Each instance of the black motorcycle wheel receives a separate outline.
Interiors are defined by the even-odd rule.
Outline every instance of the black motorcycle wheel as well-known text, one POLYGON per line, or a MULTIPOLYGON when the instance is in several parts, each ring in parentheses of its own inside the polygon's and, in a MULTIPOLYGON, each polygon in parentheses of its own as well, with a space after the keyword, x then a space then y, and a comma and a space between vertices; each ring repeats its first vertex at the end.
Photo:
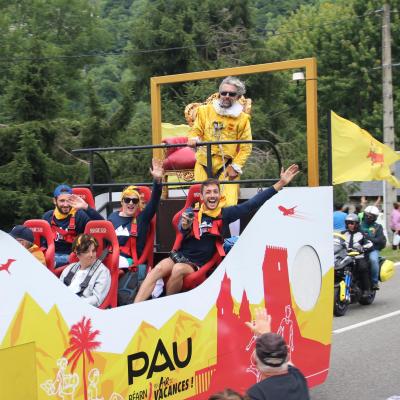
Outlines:
POLYGON ((347 311, 348 307, 348 302, 340 300, 340 288, 335 286, 334 291, 334 315, 340 317, 340 316, 344 316, 347 311))
POLYGON ((368 305, 372 304, 375 298, 376 292, 377 291, 373 290, 369 292, 371 293, 366 297, 361 297, 359 300, 359 304, 364 305, 368 305))

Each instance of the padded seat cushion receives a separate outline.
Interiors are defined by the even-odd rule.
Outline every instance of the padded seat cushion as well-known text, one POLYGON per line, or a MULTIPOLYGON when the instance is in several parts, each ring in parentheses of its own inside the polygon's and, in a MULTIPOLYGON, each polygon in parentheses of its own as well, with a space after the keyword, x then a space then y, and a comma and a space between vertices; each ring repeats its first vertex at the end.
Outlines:
POLYGON ((178 149, 167 156, 163 163, 163 166, 166 171, 174 170, 189 169, 193 169, 196 161, 194 149, 188 147, 178 148, 178 149))
MULTIPOLYGON (((176 136, 174 137, 168 137, 163 139, 162 142, 166 144, 186 144, 188 140, 188 137, 184 136, 176 136)), ((168 157, 173 153, 176 151, 181 149, 185 147, 170 147, 166 149, 166 157, 168 157)))

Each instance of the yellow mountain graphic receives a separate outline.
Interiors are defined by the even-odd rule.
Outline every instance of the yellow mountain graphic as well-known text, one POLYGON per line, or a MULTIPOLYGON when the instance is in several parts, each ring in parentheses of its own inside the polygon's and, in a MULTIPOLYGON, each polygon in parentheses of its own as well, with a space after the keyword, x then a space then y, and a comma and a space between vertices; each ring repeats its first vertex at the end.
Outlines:
MULTIPOLYGON (((167 395, 169 399, 181 399, 195 395, 194 379, 196 371, 207 368, 212 360, 216 358, 216 333, 217 327, 216 310, 214 306, 202 321, 182 311, 176 312, 159 330, 146 322, 142 323, 122 354, 91 351, 94 361, 90 363, 86 360, 86 377, 88 389, 107 400, 111 398, 117 400, 135 396, 139 398, 157 400, 167 395), (147 361, 147 368, 141 376, 133 378, 133 382, 129 385, 128 361, 129 357, 139 353, 143 355, 130 364, 135 371, 144 368, 147 361), (187 363, 184 368, 179 368, 179 363, 187 363)), ((83 399, 83 358, 78 361, 75 370, 71 372, 71 362, 64 369, 59 366, 63 364, 63 354, 70 344, 70 330, 56 305, 47 314, 30 295, 26 293, 5 336, 0 349, 10 348, 27 343, 34 343, 37 370, 38 392, 38 399, 61 398, 59 386, 59 377, 63 376, 65 381, 73 382, 69 388, 70 392, 65 398, 83 399)))
POLYGON ((333 317, 333 288, 334 268, 330 268, 329 270, 322 278, 320 294, 318 301, 313 309, 309 311, 303 311, 297 304, 293 295, 293 291, 291 291, 293 308, 297 319, 302 336, 306 338, 318 341, 324 344, 330 344, 331 342, 332 325, 333 317), (326 322, 330 320, 330 324, 326 322))

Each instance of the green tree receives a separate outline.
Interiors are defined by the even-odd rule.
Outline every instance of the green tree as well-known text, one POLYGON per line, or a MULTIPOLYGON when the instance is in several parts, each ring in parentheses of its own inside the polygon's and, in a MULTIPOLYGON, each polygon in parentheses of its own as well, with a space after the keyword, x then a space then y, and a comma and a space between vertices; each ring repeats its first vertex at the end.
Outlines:
POLYGON ((143 89, 147 87, 151 76, 181 73, 185 72, 218 67, 246 62, 246 56, 250 57, 249 43, 252 24, 249 0, 223 0, 218 3, 209 0, 200 2, 193 0, 178 0, 173 2, 165 0, 141 1, 141 9, 136 11, 137 17, 132 25, 131 34, 131 50, 133 54, 130 58, 133 73, 137 80, 139 89, 137 93, 140 97, 144 93, 143 89))
MULTIPOLYGON (((318 98, 320 121, 320 166, 323 183, 327 177, 327 140, 326 119, 327 111, 331 109, 361 125, 381 140, 382 112, 382 99, 380 66, 381 48, 381 24, 380 1, 349 1, 322 2, 314 6, 303 6, 288 18, 280 18, 276 24, 278 34, 267 38, 265 55, 268 61, 302 58, 316 56, 318 61, 318 98)), ((304 135, 304 107, 296 107, 287 114, 283 113, 276 119, 285 118, 285 138, 291 138, 292 144, 298 145, 298 135, 304 135)), ((288 75, 286 87, 275 105, 282 109, 294 106, 297 98, 304 102, 304 87, 302 83, 297 86, 289 83, 290 78, 288 75)), ((393 14, 393 35, 394 53, 398 52, 398 33, 397 14, 393 14)))
MULTIPOLYGON (((2 11, 0 19, 0 32, 2 36, 2 43, 0 50, 0 105, 4 103, 4 94, 10 91, 9 87, 18 87, 20 77, 29 64, 40 65, 47 64, 50 68, 48 73, 57 78, 56 91, 65 100, 60 114, 70 116, 72 111, 78 113, 81 108, 82 95, 83 89, 80 84, 82 69, 96 61, 95 54, 108 49, 110 44, 110 35, 105 31, 99 18, 96 2, 88 2, 84 0, 36 0, 30 1, 24 0, 18 1, 14 0, 8 1, 0 0, 0 4, 2 11), (40 44, 40 54, 32 52, 32 41, 36 47, 40 44), (88 54, 87 57, 75 57, 76 54, 88 54), (45 63, 47 57, 51 57, 51 62, 45 63)), ((13 121, 1 108, 0 117, 5 121, 13 121)))
MULTIPOLYGON (((1 227, 8 229, 16 222, 20 223, 27 219, 40 217, 44 211, 52 206, 51 199, 51 194, 55 186, 63 182, 73 183, 84 179, 86 174, 76 160, 72 163, 65 155, 69 153, 65 148, 59 153, 55 152, 55 158, 58 154, 58 162, 44 152, 46 138, 51 137, 54 127, 39 122, 29 122, 13 128, 6 128, 0 129, 0 141, 8 147, 2 147, 2 151, 7 156, 1 161, 0 172, 1 197, 0 204, 4 205, 0 210, 1 227), (12 135, 13 140, 7 141, 3 140, 7 133, 12 135), (14 149, 13 153, 9 149, 14 149)), ((54 146, 59 146, 60 141, 53 139, 54 146)))
MULTIPOLYGON (((88 100, 89 116, 84 123, 82 131, 82 147, 99 147, 116 146, 120 145, 125 146, 129 144, 119 139, 124 133, 127 128, 134 113, 132 83, 125 89, 123 95, 119 108, 109 117, 107 115, 96 94, 91 81, 88 81, 88 100)), ((100 157, 95 157, 94 162, 95 183, 107 183, 110 178, 103 162, 100 157)), ((123 162, 119 153, 114 153, 111 155, 103 154, 105 160, 109 160, 113 164, 123 162)))
POLYGON ((56 86, 57 82, 52 63, 44 60, 44 55, 42 49, 42 44, 38 41, 32 39, 32 43, 28 47, 29 53, 37 60, 33 61, 26 61, 15 65, 12 69, 13 74, 12 78, 12 82, 7 89, 7 103, 10 119, 19 122, 23 122, 37 120, 52 119, 56 117, 62 103, 62 99, 57 90, 56 86))

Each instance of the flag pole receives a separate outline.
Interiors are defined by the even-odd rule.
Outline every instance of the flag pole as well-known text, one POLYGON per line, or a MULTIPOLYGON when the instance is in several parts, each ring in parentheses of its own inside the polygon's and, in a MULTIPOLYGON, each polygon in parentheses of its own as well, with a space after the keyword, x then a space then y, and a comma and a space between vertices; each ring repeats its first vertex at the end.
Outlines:
POLYGON ((332 187, 332 143, 331 122, 331 110, 328 110, 327 115, 327 120, 328 148, 328 185, 332 187))
POLYGON ((387 226, 387 222, 388 218, 386 217, 389 213, 389 220, 390 218, 390 214, 386 208, 387 208, 387 184, 386 180, 383 180, 382 183, 382 190, 383 194, 382 199, 383 207, 382 205, 383 217, 383 228, 385 236, 389 239, 387 226))

